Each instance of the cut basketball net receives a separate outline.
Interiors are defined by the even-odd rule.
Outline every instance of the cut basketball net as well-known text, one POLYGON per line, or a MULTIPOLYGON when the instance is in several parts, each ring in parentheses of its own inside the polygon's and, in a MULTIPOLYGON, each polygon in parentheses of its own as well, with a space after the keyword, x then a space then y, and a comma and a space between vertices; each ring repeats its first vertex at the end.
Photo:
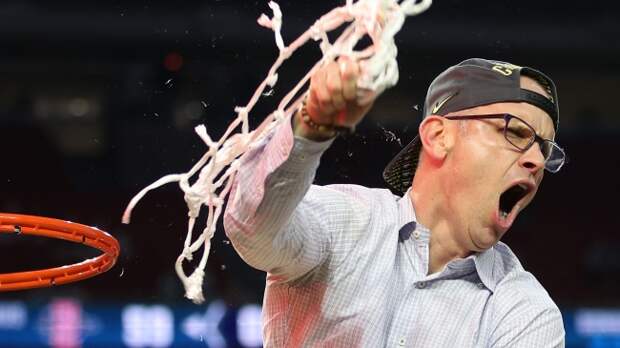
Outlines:
POLYGON ((189 212, 189 219, 184 247, 176 262, 176 271, 186 290, 185 296, 195 303, 203 303, 202 286, 205 268, 211 246, 210 241, 215 231, 226 198, 231 188, 242 155, 268 135, 269 131, 286 119, 298 108, 303 97, 299 92, 318 68, 342 55, 361 62, 361 74, 358 84, 360 92, 357 97, 360 103, 365 103, 398 81, 397 50, 393 37, 402 27, 406 16, 416 15, 426 10, 431 4, 431 0, 361 0, 356 2, 348 0, 344 6, 333 9, 318 20, 305 32, 286 47, 281 35, 282 13, 277 3, 273 2, 268 3, 273 13, 272 17, 262 14, 258 20, 259 25, 274 30, 276 44, 279 50, 279 55, 266 77, 258 87, 246 106, 234 108, 237 115, 218 142, 214 142, 203 125, 196 126, 195 131, 208 147, 208 150, 189 172, 164 176, 139 192, 128 204, 122 219, 124 223, 129 223, 132 210, 140 199, 149 191, 171 182, 178 182, 184 193, 189 212), (311 39, 319 42, 323 56, 307 73, 288 94, 283 97, 278 106, 255 130, 250 131, 248 121, 249 114, 267 86, 273 88, 278 78, 277 70, 295 51, 311 39), (206 226, 195 241, 192 236, 196 219, 203 204, 208 207, 206 226), (183 260, 192 260, 194 252, 203 247, 203 254, 199 264, 189 277, 183 271, 183 260), (348 23, 339 37, 332 44, 326 34, 348 23), (356 44, 366 36, 370 37, 371 45, 359 50, 355 49, 356 44), (199 178, 192 184, 188 183, 197 173, 199 178), (239 126, 242 131, 233 134, 239 126))

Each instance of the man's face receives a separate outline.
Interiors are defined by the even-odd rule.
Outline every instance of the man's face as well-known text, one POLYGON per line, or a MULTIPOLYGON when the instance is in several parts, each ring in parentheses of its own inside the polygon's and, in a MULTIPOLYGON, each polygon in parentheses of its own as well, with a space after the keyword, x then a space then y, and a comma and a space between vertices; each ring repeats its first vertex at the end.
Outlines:
MULTIPOLYGON (((518 215, 533 199, 542 180, 544 169, 544 158, 537 142, 524 152, 520 151, 506 140, 503 134, 505 121, 501 119, 483 120, 452 121, 449 126, 456 139, 446 159, 448 180, 445 180, 444 192, 448 199, 448 214, 453 214, 458 226, 460 243, 475 251, 486 250, 494 245, 511 226, 518 215), (521 186, 521 190, 514 187, 521 186)), ((507 113, 517 116, 533 127, 538 135, 546 139, 553 139, 555 135, 552 119, 542 109, 527 103, 497 103, 453 113, 453 115, 466 115, 507 113)), ((545 95, 545 91, 539 85, 529 78, 522 78, 521 87, 545 95)))

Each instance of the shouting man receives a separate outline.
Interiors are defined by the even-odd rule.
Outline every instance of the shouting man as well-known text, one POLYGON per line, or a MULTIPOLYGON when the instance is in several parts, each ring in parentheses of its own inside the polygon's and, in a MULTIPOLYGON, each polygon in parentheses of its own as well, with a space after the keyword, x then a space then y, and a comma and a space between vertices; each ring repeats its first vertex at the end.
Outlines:
POLYGON ((265 347, 564 347, 564 330, 560 311, 534 276, 524 270, 514 253, 500 239, 536 194, 545 170, 556 173, 564 163, 564 152, 553 140, 559 124, 558 101, 554 83, 545 75, 533 69, 485 59, 469 59, 444 71, 430 84, 418 136, 389 163, 383 175, 389 185, 404 196, 396 196, 388 190, 349 185, 312 186, 321 155, 341 131, 354 128, 373 104, 358 105, 357 78, 360 72, 360 62, 342 59, 322 67, 312 78, 307 98, 290 123, 283 123, 264 143, 245 154, 225 214, 225 229, 238 252, 248 264, 267 273, 263 312, 265 347))

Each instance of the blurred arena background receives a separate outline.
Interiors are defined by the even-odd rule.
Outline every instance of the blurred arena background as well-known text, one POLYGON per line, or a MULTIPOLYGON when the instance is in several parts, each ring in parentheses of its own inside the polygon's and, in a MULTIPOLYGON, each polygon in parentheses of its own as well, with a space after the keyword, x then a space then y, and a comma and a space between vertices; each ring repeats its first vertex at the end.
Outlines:
MULTIPOLYGON (((116 236, 123 248, 115 268, 93 279, 54 288, 0 294, 0 347, 258 347, 261 341, 260 307, 265 275, 244 264, 236 255, 220 227, 214 238, 205 285, 206 305, 196 306, 186 299, 172 267, 185 239, 186 210, 181 191, 174 184, 152 192, 135 208, 131 225, 120 225, 121 214, 132 195, 164 174, 187 171, 205 149, 192 127, 202 123, 218 138, 234 115, 233 107, 244 105, 278 54, 271 31, 257 26, 256 19, 262 12, 270 13, 266 1, 150 0, 91 2, 71 0, 3 0, 0 5, 0 211, 54 217, 96 226, 116 236)), ((562 124, 557 138, 569 155, 569 163, 557 175, 548 175, 536 199, 504 239, 563 309, 568 347, 620 347, 620 227, 616 213, 620 191, 620 116, 617 111, 620 80, 620 5, 615 2, 564 1, 560 2, 436 0, 428 12, 408 20, 398 36, 400 83, 384 94, 353 136, 339 139, 327 153, 317 175, 317 183, 353 183, 383 188, 381 170, 394 154, 415 135, 427 86, 441 70, 468 57, 486 57, 539 68, 557 81, 562 124)), ((0 273, 70 264, 99 253, 82 246, 50 239, 5 235, 0 237, 0 273)), ((282 68, 275 90, 264 98, 251 116, 255 126, 320 55, 317 45, 303 49, 282 68)), ((283 36, 288 43, 324 13, 346 1, 285 1, 279 2, 284 14, 283 36)))

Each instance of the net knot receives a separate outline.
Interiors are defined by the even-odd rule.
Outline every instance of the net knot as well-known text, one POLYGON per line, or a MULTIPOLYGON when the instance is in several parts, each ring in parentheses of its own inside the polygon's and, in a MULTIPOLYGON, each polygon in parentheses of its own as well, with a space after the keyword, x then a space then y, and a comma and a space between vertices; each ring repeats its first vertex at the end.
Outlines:
POLYGON ((185 297, 189 299, 196 304, 200 304, 204 302, 204 296, 202 290, 203 281, 204 277, 204 270, 197 268, 187 279, 186 290, 185 297))
POLYGON ((189 261, 193 260, 193 254, 189 248, 184 248, 182 252, 182 257, 187 260, 189 261))
POLYGON ((198 217, 201 205, 204 199, 203 196, 192 187, 187 191, 185 192, 184 199, 188 207, 188 216, 194 219, 198 217))

